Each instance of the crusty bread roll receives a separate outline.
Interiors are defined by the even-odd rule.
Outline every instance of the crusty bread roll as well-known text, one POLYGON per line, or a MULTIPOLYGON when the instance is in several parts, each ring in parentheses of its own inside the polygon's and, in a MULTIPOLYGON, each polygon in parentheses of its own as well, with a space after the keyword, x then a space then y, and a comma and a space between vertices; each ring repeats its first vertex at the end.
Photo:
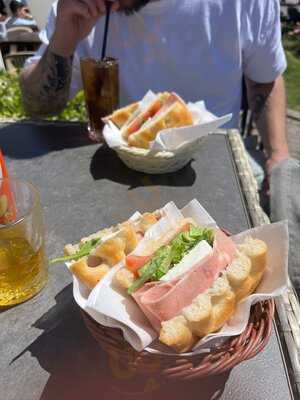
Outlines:
MULTIPOLYGON (((99 231, 81 239, 80 244, 69 244, 65 246, 64 251, 65 255, 73 256, 80 250, 80 246, 93 239, 99 239, 103 240, 91 253, 87 260, 84 257, 73 264, 70 270, 85 284, 92 289, 92 283, 94 278, 95 285, 99 281, 96 267, 99 267, 99 275, 102 278, 104 274, 101 276, 102 271, 107 271, 112 267, 124 259, 126 255, 131 253, 136 247, 139 241, 146 231, 160 219, 162 215, 161 209, 151 213, 145 213, 136 220, 128 220, 113 227, 103 229, 99 231)), ((125 281, 129 286, 130 280, 124 281, 124 278, 121 278, 121 288, 125 281)))
POLYGON ((207 293, 203 293, 198 296, 194 300, 191 305, 183 309, 182 313, 188 323, 191 330, 199 337, 204 336, 204 329, 210 325, 211 318, 212 312, 212 305, 211 296, 207 293))
POLYGON ((157 218, 155 214, 153 213, 144 213, 140 219, 137 224, 137 231, 138 231, 144 234, 149 228, 157 222, 157 218))
POLYGON ((239 251, 236 257, 226 270, 226 275, 229 282, 235 294, 237 302, 241 300, 250 292, 251 288, 249 285, 249 279, 252 267, 250 259, 246 255, 239 251))
POLYGON ((130 146, 148 149, 150 146, 150 142, 154 140, 159 132, 164 129, 180 127, 194 124, 193 123, 193 119, 191 114, 186 105, 179 101, 175 101, 164 113, 162 113, 156 118, 145 126, 140 128, 139 130, 132 134, 128 138, 128 142, 130 146))
POLYGON ((183 316, 178 316, 170 320, 162 323, 162 327, 160 335, 160 341, 168 346, 173 348, 177 351, 182 353, 189 350, 196 342, 196 338, 189 328, 185 319, 183 316))
POLYGON ((106 262, 109 266, 113 266, 117 264, 122 260, 125 258, 125 251, 126 245, 124 239, 119 237, 116 237, 109 239, 102 243, 93 251, 93 255, 97 256, 106 262))
POLYGON ((208 334, 219 330, 235 312, 237 303, 254 292, 261 280, 267 264, 267 246, 265 242, 257 239, 247 238, 244 243, 240 246, 234 261, 227 267, 223 274, 217 279, 212 287, 195 298, 191 305, 182 309, 182 315, 173 318, 162 323, 159 339, 163 343, 174 348, 177 351, 184 352, 193 347, 195 343, 195 336, 200 338, 208 334), (188 333, 186 329, 190 330, 190 345, 187 344, 188 333))
POLYGON ((135 275, 130 271, 126 268, 122 268, 118 270, 113 277, 113 283, 118 287, 124 290, 127 290, 133 283, 135 279, 135 275))
POLYGON ((235 304, 235 297, 225 276, 222 276, 217 279, 212 287, 205 293, 198 296, 192 306, 187 307, 182 311, 188 323, 188 325, 191 329, 198 337, 202 337, 211 332, 218 330, 233 313, 235 304))
POLYGON ((64 248, 64 254, 67 255, 74 255, 80 248, 80 246, 89 241, 95 239, 101 239, 109 235, 113 234, 114 230, 115 232, 115 227, 111 227, 109 228, 105 228, 97 232, 93 233, 88 236, 81 238, 80 242, 75 244, 67 244, 64 248))
POLYGON ((122 225, 122 226, 119 233, 118 232, 118 237, 124 241, 125 247, 124 251, 126 255, 127 254, 131 253, 136 247, 138 243, 138 237, 134 228, 133 225, 128 222, 127 222, 122 225))
POLYGON ((246 297, 250 294, 255 291, 261 280, 267 263, 267 247, 266 243, 258 239, 254 239, 250 237, 247 237, 242 245, 239 246, 240 251, 247 257, 249 258, 251 266, 250 272, 247 277, 247 278, 239 288, 236 288, 236 292, 237 301, 240 301, 246 297))
MULTIPOLYGON (((74 255, 79 249, 81 244, 82 244, 93 239, 101 239, 106 237, 114 233, 120 233, 122 237, 124 235, 121 231, 122 227, 127 226, 131 226, 135 232, 139 232, 144 233, 161 218, 161 210, 158 210, 152 213, 144 213, 138 220, 134 221, 128 220, 119 224, 115 227, 105 228, 99 231, 81 239, 79 244, 67 244, 64 249, 65 255, 74 255)), ((128 236, 124 239, 129 239, 131 243, 126 246, 127 251, 132 247, 137 237, 133 237, 127 229, 128 236)))
POLYGON ((244 243, 239 246, 240 250, 251 259, 251 273, 254 274, 258 273, 262 271, 262 265, 266 265, 267 261, 267 245, 264 241, 250 237, 247 237, 244 242, 244 243))
POLYGON ((222 280, 224 281, 226 286, 225 290, 222 289, 221 293, 217 292, 211 292, 212 310, 212 315, 211 322, 202 336, 204 336, 212 332, 218 331, 230 317, 234 314, 235 310, 236 301, 235 296, 231 289, 225 276, 222 276, 214 283, 217 284, 222 280))
POLYGON ((70 267, 70 271, 82 282, 90 289, 92 290, 110 269, 108 265, 102 264, 96 267, 89 267, 87 262, 87 258, 84 258, 74 263, 70 267))
POLYGON ((120 130, 130 118, 133 114, 138 108, 140 103, 136 102, 113 112, 113 114, 102 119, 106 124, 108 121, 112 121, 120 130))
POLYGON ((67 244, 66 246, 65 244, 64 250, 64 254, 67 256, 75 255, 76 253, 79 249, 78 245, 67 244))

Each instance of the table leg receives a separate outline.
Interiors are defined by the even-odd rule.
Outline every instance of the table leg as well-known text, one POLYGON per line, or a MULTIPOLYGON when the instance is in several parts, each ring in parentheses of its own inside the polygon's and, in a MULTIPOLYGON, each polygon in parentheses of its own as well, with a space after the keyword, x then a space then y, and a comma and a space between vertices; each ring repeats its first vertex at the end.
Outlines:
POLYGON ((0 50, 0 70, 5 70, 6 69, 5 66, 4 61, 2 56, 2 52, 0 50))

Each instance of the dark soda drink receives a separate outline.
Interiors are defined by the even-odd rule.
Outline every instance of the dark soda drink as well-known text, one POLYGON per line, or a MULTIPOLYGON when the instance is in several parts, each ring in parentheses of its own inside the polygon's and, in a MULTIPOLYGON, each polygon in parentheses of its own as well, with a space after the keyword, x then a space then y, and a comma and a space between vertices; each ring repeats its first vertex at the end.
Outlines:
POLYGON ((102 118, 110 114, 119 107, 119 78, 118 63, 116 59, 108 57, 102 60, 99 60, 91 58, 85 58, 81 59, 81 72, 84 92, 86 105, 89 121, 88 126, 89 136, 92 140, 100 142, 102 141, 102 133, 103 125, 102 118))

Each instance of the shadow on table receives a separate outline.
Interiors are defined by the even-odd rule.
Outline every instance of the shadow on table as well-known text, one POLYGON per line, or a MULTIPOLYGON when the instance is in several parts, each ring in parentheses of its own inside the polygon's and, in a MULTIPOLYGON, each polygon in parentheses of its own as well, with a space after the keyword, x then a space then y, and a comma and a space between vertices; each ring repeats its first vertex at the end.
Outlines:
POLYGON ((10 362, 11 364, 28 351, 37 359, 41 367, 50 374, 39 400, 50 400, 57 399, 72 400, 95 399, 101 398, 106 400, 131 399, 152 400, 155 396, 156 400, 181 400, 183 393, 187 393, 189 400, 217 400, 223 392, 229 374, 189 383, 182 383, 161 384, 156 377, 141 378, 133 375, 118 364, 118 360, 113 360, 105 355, 84 326, 78 307, 73 300, 71 284, 56 296, 56 305, 34 323, 34 327, 44 332, 26 349, 10 362))
POLYGON ((87 138, 86 125, 78 123, 48 122, 33 122, 23 121, 25 122, 12 123, 0 125, 0 146, 7 157, 18 159, 24 159, 37 157, 51 152, 69 148, 74 148, 88 145, 93 143, 87 138))
POLYGON ((192 161, 188 163, 185 167, 175 173, 160 174, 152 175, 135 171, 127 167, 119 158, 115 152, 106 146, 104 145, 99 147, 93 156, 91 161, 90 170, 92 177, 96 180, 100 180, 105 179, 122 184, 127 185, 132 189, 142 186, 154 186, 158 185, 161 186, 184 187, 192 186, 194 184, 196 177, 196 173, 192 166, 192 161))

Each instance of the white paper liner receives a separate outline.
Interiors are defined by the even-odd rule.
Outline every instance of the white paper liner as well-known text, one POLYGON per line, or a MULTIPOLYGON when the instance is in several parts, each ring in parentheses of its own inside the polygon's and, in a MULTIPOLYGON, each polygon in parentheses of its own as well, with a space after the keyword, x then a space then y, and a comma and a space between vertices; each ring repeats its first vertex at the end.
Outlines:
MULTIPOLYGON (((124 265, 121 263, 112 269, 90 293, 78 281, 75 276, 73 290, 75 302, 99 323, 105 326, 121 329, 126 340, 138 351, 145 349, 152 353, 175 354, 171 350, 157 341, 157 334, 133 299, 117 288, 112 283, 112 279, 117 270, 124 265)), ((231 237, 236 244, 241 243, 246 236, 263 239, 268 244, 268 253, 267 268, 262 280, 255 293, 248 297, 239 304, 235 314, 223 327, 218 333, 208 335, 197 343, 193 350, 193 354, 207 352, 210 348, 231 336, 237 335, 243 332, 249 319, 251 306, 257 302, 275 297, 281 294, 286 290, 288 281, 288 232, 287 221, 258 227, 231 237)), ((139 254, 147 244, 148 241, 167 230, 182 218, 193 217, 199 225, 208 226, 216 226, 215 222, 197 200, 193 200, 179 212, 174 203, 168 203, 164 208, 166 216, 148 230, 144 238, 134 252, 134 254, 139 254)))
MULTIPOLYGON (((187 105, 193 116, 194 121, 194 125, 185 127, 167 129, 160 131, 155 140, 151 145, 150 152, 167 151, 175 153, 188 144, 190 144, 216 131, 220 127, 231 120, 233 114, 230 114, 220 117, 215 116, 207 110, 204 101, 200 101, 193 103, 188 103, 187 105)), ((123 146, 128 146, 128 144, 122 137, 119 129, 111 122, 108 122, 103 129, 103 135, 107 143, 110 148, 119 148, 123 146)), ((143 109, 155 98, 155 94, 151 91, 148 91, 140 103, 140 108, 143 109)))

